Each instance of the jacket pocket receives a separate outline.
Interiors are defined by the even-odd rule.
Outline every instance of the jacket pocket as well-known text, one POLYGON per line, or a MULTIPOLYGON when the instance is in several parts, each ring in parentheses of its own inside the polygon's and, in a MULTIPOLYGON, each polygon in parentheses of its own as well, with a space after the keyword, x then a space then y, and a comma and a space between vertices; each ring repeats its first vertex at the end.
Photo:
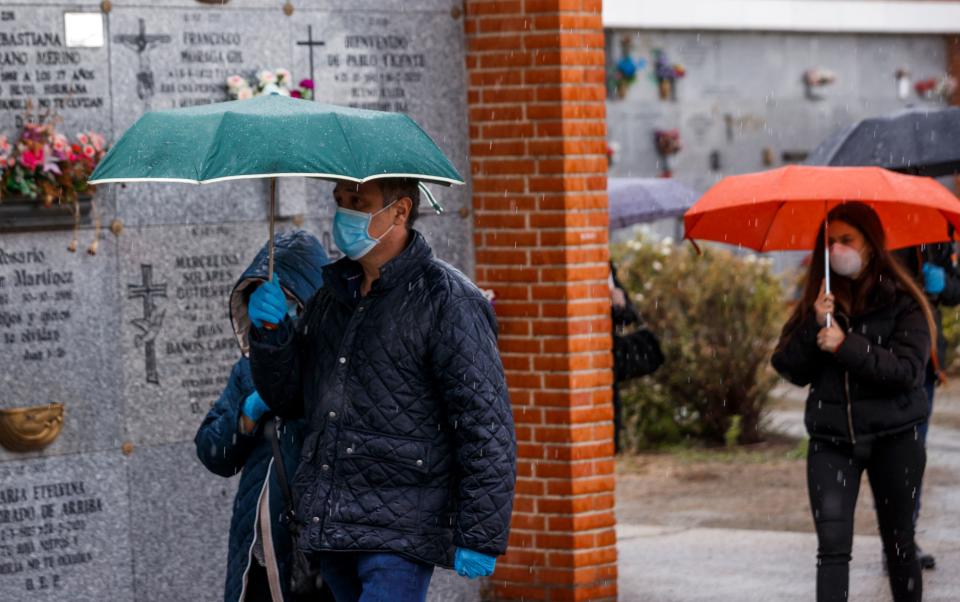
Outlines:
POLYGON ((431 441, 427 440, 394 436, 364 431, 345 429, 338 448, 333 521, 398 531, 415 532, 419 531, 423 489, 428 479, 431 441))
POLYGON ((431 440, 403 437, 353 429, 345 429, 338 447, 338 476, 349 479, 355 475, 361 478, 366 486, 410 486, 422 484, 429 469, 431 440))

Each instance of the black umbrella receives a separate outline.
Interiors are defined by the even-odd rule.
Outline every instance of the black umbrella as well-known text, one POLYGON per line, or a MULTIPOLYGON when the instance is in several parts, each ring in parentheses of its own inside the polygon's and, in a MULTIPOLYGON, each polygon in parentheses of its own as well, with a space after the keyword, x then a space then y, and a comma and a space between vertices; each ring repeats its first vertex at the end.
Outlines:
POLYGON ((609 229, 623 228, 638 223, 646 223, 664 218, 681 216, 695 203, 699 195, 694 189, 674 179, 654 178, 616 178, 610 177, 608 181, 609 215, 609 229))
POLYGON ((865 119, 833 135, 813 151, 805 163, 812 165, 845 166, 875 166, 911 174, 935 177, 954 174, 960 171, 960 107, 944 108, 917 108, 900 111, 887 116, 865 119))

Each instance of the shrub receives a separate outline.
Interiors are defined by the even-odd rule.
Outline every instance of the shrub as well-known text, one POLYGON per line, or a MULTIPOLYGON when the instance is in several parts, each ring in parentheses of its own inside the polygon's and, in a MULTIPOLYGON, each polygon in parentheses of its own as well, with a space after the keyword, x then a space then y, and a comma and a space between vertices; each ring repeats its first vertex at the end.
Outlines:
POLYGON ((941 365, 945 373, 949 376, 957 376, 960 372, 960 354, 957 353, 960 348, 960 307, 939 307, 942 316, 943 332, 946 339, 947 345, 945 357, 940 359, 941 365))
POLYGON ((624 443, 634 449, 674 442, 690 436, 721 445, 732 436, 742 444, 759 441, 761 415, 778 378, 769 366, 769 358, 786 315, 781 282, 771 273, 768 261, 751 256, 739 257, 723 249, 707 247, 701 257, 690 247, 675 247, 670 240, 655 244, 638 239, 616 247, 613 254, 622 280, 650 329, 659 337, 667 362, 653 375, 622 385, 625 424, 624 443))

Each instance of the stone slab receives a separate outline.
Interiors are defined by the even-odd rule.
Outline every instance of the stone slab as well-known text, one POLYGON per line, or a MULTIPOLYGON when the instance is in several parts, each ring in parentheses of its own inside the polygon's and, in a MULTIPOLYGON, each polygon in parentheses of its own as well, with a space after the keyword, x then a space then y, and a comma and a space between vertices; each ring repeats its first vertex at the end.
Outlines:
MULTIPOLYGON (((98 47, 84 47, 68 46, 63 13, 91 9, 78 3, 60 3, 54 6, 38 7, 28 3, 4 2, 0 10, 0 132, 11 132, 21 124, 29 100, 35 112, 55 111, 62 119, 61 132, 71 136, 82 130, 95 130, 108 136, 111 132, 108 48, 106 43, 98 47)), ((106 30, 105 18, 101 25, 106 30)))
POLYGON ((223 224, 199 226, 155 226, 126 229, 120 239, 119 286, 122 296, 122 310, 119 318, 124 378, 123 398, 126 436, 137 445, 191 441, 197 424, 220 394, 239 355, 239 348, 229 320, 228 297, 236 281, 267 238, 266 224, 223 224))
MULTIPOLYGON (((43 454, 58 454, 114 448, 119 445, 121 376, 115 335, 119 305, 115 291, 117 250, 114 236, 108 233, 100 242, 97 256, 83 251, 92 240, 92 232, 81 232, 79 252, 71 253, 66 249, 71 237, 70 231, 28 234, 4 234, 0 240, 0 351, 4 368, 0 373, 0 407, 5 409, 59 403, 65 405, 65 418, 60 436, 43 454)), ((0 448, 0 462, 21 456, 0 448)))
MULTIPOLYGON (((222 600, 227 561, 229 527, 235 493, 239 477, 227 479, 208 473, 196 458, 194 446, 191 442, 136 448, 130 458, 130 518, 134 581, 134 599, 138 602, 167 602, 173 600, 222 600)), ((201 417, 191 420, 189 425, 195 430, 200 421, 201 417)))
POLYGON ((0 465, 0 599, 37 602, 125 600, 133 599, 129 531, 130 511, 127 478, 128 461, 118 449, 114 451, 9 461, 0 465))

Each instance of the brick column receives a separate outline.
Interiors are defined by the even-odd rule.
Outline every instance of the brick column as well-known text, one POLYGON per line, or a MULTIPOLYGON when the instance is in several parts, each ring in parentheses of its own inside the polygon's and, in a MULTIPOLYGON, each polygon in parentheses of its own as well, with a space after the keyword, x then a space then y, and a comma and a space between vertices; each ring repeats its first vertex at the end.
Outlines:
POLYGON ((612 412, 607 229, 604 44, 600 0, 467 0, 465 19, 468 46, 469 104, 477 281, 496 292, 495 308, 501 327, 500 344, 514 407, 519 451, 517 493, 508 555, 499 560, 491 595, 500 600, 615 600, 617 590, 612 412))

